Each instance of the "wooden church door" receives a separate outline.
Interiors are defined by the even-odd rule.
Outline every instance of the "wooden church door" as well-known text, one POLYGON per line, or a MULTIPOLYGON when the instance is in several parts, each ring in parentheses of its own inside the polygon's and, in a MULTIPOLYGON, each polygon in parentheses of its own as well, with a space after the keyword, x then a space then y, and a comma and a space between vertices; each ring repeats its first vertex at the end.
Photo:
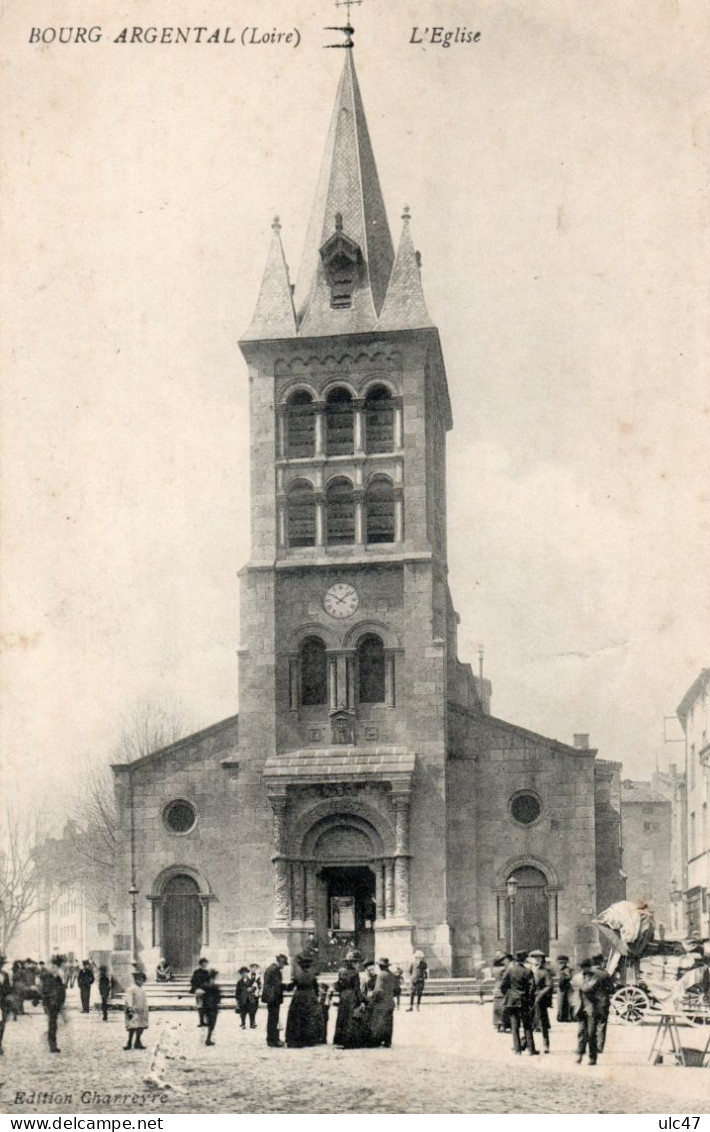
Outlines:
POLYGON ((199 888, 194 879, 185 875, 171 877, 164 888, 163 915, 162 954, 174 973, 187 973, 193 969, 199 958, 202 940, 202 909, 199 898, 199 888))
POLYGON ((528 950, 539 949, 548 955, 549 947, 549 905, 546 891, 547 879, 541 871, 532 867, 522 867, 515 870, 513 875, 518 884, 515 897, 514 946, 516 951, 522 949, 528 950))

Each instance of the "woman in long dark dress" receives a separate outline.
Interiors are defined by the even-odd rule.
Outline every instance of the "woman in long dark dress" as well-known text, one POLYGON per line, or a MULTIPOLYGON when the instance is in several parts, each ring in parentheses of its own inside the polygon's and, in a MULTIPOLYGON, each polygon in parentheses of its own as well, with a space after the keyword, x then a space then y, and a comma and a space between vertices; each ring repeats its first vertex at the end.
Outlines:
POLYGON ((318 997, 318 982, 316 973, 312 970, 313 958, 309 953, 298 956, 294 965, 293 978, 294 992, 288 1012, 285 1035, 286 1045, 291 1048, 299 1048, 319 1044, 322 1040, 323 1019, 318 997))
POLYGON ((358 1048, 362 1043, 362 1026, 363 1002, 358 965, 362 958, 359 951, 353 950, 346 953, 344 965, 340 970, 334 990, 339 994, 339 1002, 333 1044, 345 1048, 358 1048))

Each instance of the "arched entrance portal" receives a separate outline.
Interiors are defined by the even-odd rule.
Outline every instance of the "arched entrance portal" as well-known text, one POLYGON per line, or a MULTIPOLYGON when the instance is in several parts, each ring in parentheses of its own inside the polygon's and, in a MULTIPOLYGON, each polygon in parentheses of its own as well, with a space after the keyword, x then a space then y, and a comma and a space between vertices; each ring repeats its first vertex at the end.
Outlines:
POLYGON ((187 973, 193 969, 199 958, 202 939, 202 907, 199 895, 199 887, 195 879, 185 874, 178 874, 168 879, 163 889, 162 914, 162 952, 167 962, 175 973, 187 973))
POLYGON ((356 947, 367 961, 374 958, 375 921, 377 914, 374 850, 369 828, 363 823, 359 828, 344 819, 342 823, 329 824, 320 834, 315 843, 317 889, 316 900, 316 930, 319 940, 328 942, 321 948, 322 966, 337 970, 349 948, 356 947))
POLYGON ((531 866, 521 866, 514 869, 510 875, 517 883, 512 910, 513 926, 512 941, 514 950, 526 950, 541 949, 546 956, 549 951, 549 905, 547 889, 547 877, 538 869, 531 866))

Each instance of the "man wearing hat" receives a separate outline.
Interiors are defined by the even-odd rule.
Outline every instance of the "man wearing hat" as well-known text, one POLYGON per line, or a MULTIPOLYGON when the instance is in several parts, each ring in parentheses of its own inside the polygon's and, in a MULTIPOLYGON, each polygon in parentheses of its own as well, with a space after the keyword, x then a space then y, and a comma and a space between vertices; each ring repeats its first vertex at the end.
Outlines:
POLYGON ((598 981, 595 997, 595 1009, 597 1053, 601 1055, 605 1046, 607 1027, 610 1010, 611 998, 614 988, 613 981, 607 970, 603 953, 592 956, 592 973, 597 977, 598 981))
POLYGON ((550 1049, 549 1037, 550 1023, 548 1011, 552 1001, 553 985, 551 974, 546 965, 544 953, 540 950, 536 949, 529 954, 534 985, 533 1014, 533 1020, 535 1027, 541 1032, 542 1036, 544 1053, 549 1055, 550 1049))
POLYGON ((196 995, 196 1003, 199 1017, 198 1028, 203 1027, 207 1025, 203 1005, 203 996, 197 992, 203 991, 210 979, 208 968, 208 960, 205 958, 201 958, 198 963, 191 976, 190 993, 196 995))
POLYGON ((266 1045, 273 1048, 281 1048, 286 1044, 279 1039, 279 1020, 280 1008, 283 1001, 283 981, 282 970, 288 963, 288 958, 281 953, 276 955, 275 962, 269 965, 264 972, 262 1000, 267 1006, 267 1020, 266 1045))
POLYGON ((426 960, 421 950, 415 950, 413 957, 413 961, 410 965, 409 972, 411 981, 410 996, 410 1006, 407 1012, 412 1012, 414 1008, 415 999, 417 1012, 420 1008, 420 1004, 428 974, 428 968, 426 960))
POLYGON ((251 1030, 256 1028, 256 1015, 258 1008, 258 985, 250 968, 243 966, 239 968, 239 978, 235 987, 236 1010, 240 1016, 242 1030, 246 1028, 246 1020, 248 1016, 251 1030))
POLYGON ((597 992, 600 978, 594 973, 592 960, 588 958, 581 962, 578 972, 572 978, 573 1001, 578 1027, 577 1062, 581 1063, 587 1050, 589 1066, 596 1065, 598 1053, 597 1040, 597 1024, 598 1020, 597 1001, 597 992))
POLYGON ((202 990, 202 1004, 205 1018, 207 1025, 206 1046, 214 1046, 213 1035, 218 1017, 222 992, 217 982, 218 971, 211 968, 208 972, 209 980, 202 990))
POLYGON ((569 957, 565 955, 558 955, 557 960, 557 1021, 563 1023, 573 1021, 571 1006, 571 987, 572 973, 569 963, 569 957))
POLYGON ((372 1009, 370 1021, 371 1035, 371 1044, 376 1047, 381 1046, 388 1048, 392 1045, 393 1025, 393 1018, 395 1003, 396 976, 391 972, 389 958, 380 958, 378 962, 379 970, 372 995, 372 1009))
POLYGON ((82 1013, 89 1013, 90 1009, 90 999, 91 987, 95 981, 94 974, 88 959, 85 959, 77 977, 77 982, 79 987, 82 1013))
POLYGON ((501 989, 504 993, 503 1008, 509 1018, 513 1040, 513 1049, 515 1054, 520 1054, 526 1047, 531 1056, 536 1056, 538 1052, 535 1047, 532 1029, 534 1002, 534 981, 532 971, 524 965, 529 953, 525 951, 520 951, 508 965, 501 980, 501 989), (524 1033, 525 1047, 521 1044, 520 1034, 521 1025, 524 1033))

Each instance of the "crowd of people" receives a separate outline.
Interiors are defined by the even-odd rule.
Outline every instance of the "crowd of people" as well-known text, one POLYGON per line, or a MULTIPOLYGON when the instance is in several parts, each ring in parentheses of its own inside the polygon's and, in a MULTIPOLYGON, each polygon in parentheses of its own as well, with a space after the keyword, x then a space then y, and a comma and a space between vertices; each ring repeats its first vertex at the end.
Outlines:
POLYGON ((26 1013, 26 1004, 42 1007, 48 1023, 47 1036, 50 1053, 61 1053, 57 1043, 57 1025, 65 1006, 67 989, 78 986, 82 1013, 89 1013, 91 989, 98 977, 98 985, 103 1021, 108 1021, 108 1004, 114 993, 114 981, 105 965, 97 967, 89 958, 80 964, 57 954, 47 963, 31 959, 15 960, 7 971, 5 957, 0 954, 0 1055, 4 1053, 3 1042, 7 1023, 26 1013))
MULTIPOLYGON (((256 1029, 260 1004, 266 1008, 266 1044, 272 1048, 299 1048, 326 1043, 329 1039, 339 1048, 388 1047, 392 1044, 395 1012, 399 1007, 406 977, 410 1011, 419 1010, 429 971, 422 951, 415 951, 406 975, 402 967, 393 966, 387 958, 366 962, 355 947, 348 950, 334 981, 319 974, 318 951, 315 943, 290 960, 281 953, 263 972, 256 962, 240 967, 233 996, 241 1029, 256 1029), (286 992, 292 992, 282 1032, 281 1012, 286 992), (333 1033, 329 1035, 331 1014, 334 1018, 333 1033)), ((595 1065, 604 1049, 614 983, 601 952, 581 961, 574 971, 567 955, 558 955, 554 964, 539 950, 496 954, 490 971, 494 980, 493 1025, 496 1032, 510 1035, 513 1053, 538 1056, 537 1039, 545 1055, 550 1052, 551 1013, 559 1024, 577 1024, 576 1057, 581 1064, 586 1054, 589 1065, 595 1065)), ((47 1019, 47 1038, 50 1052, 58 1054, 57 1025, 64 1012, 67 989, 77 985, 82 1013, 89 1013, 92 989, 96 983, 104 1022, 116 987, 108 968, 85 959, 80 965, 56 955, 48 963, 17 959, 8 970, 0 954, 0 1055, 7 1022, 25 1013, 25 1005, 41 1006, 47 1019)), ((202 957, 192 975, 189 991, 195 996, 199 1027, 206 1030, 205 1045, 212 1046, 223 997, 217 971, 202 957)), ((127 1050, 145 1049, 141 1038, 150 1023, 145 971, 135 963, 132 980, 123 997, 127 1050)), ((677 976, 681 982, 698 979, 698 970, 710 986, 710 941, 686 940, 677 976)))
MULTIPOLYGON (((262 974, 258 964, 240 967, 235 990, 235 1007, 242 1029, 257 1029, 256 1017, 260 1002, 266 1007, 266 1044, 272 1048, 299 1048, 327 1043, 332 1003, 337 1000, 333 1044, 346 1049, 392 1045, 394 1010, 399 1009, 404 975, 401 967, 392 967, 387 957, 364 964, 362 954, 354 948, 348 951, 334 983, 319 979, 317 949, 307 947, 292 960, 290 976, 285 980, 283 972, 289 964, 288 956, 279 953, 262 974), (283 1041, 281 1035, 281 1009, 286 991, 293 992, 287 1014, 283 1041)), ((198 1027, 207 1029, 205 1045, 215 1045, 214 1034, 222 993, 217 981, 219 973, 203 957, 192 974, 189 990, 195 995, 198 1014, 198 1027)), ((419 951, 414 955, 410 970, 411 991, 410 1010, 419 1009, 428 970, 423 954, 419 951)))
POLYGON ((560 1023, 577 1023, 577 1060, 580 1064, 587 1053, 589 1065, 596 1065, 598 1057, 604 1050, 611 997, 614 987, 601 953, 582 960, 575 972, 571 969, 568 955, 558 955, 554 971, 544 952, 536 949, 530 952, 520 951, 514 955, 498 952, 494 959, 492 972, 495 979, 493 1025, 497 1032, 511 1034, 513 1051, 517 1056, 526 1051, 533 1057, 539 1054, 535 1041, 535 1033, 540 1035, 544 1055, 550 1052, 550 1013, 555 993, 557 997, 556 1019, 560 1023))

